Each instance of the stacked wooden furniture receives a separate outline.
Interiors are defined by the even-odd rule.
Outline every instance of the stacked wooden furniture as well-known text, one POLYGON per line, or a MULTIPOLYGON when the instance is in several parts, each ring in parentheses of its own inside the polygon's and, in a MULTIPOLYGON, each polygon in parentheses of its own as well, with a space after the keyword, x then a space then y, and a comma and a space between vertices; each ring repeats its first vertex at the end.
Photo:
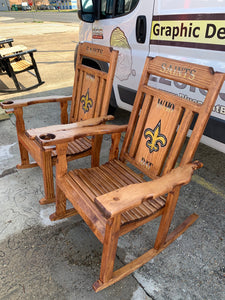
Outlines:
MULTIPOLYGON (((35 140, 30 140, 26 133, 23 115, 23 107, 39 103, 58 102, 61 108, 61 123, 66 125, 53 126, 54 130, 64 130, 64 128, 78 128, 82 126, 89 126, 103 123, 114 118, 107 115, 111 94, 113 80, 118 56, 118 51, 108 47, 85 43, 80 43, 78 47, 78 51, 75 74, 73 92, 72 96, 65 97, 59 96, 40 99, 28 99, 12 101, 6 101, 0 104, 4 109, 12 109, 16 117, 16 123, 21 160, 21 164, 16 168, 27 168, 34 167, 38 165, 42 168, 44 185, 45 197, 39 201, 42 204, 47 204, 55 201, 54 185, 53 178, 53 166, 56 162, 56 152, 54 147, 43 147, 35 140), (97 62, 104 62, 110 65, 107 72, 83 64, 84 58, 86 60, 91 59, 97 62), (72 99, 69 123, 68 125, 68 112, 67 114, 68 102, 72 99), (28 153, 32 156, 36 162, 30 163, 28 153)), ((99 165, 99 153, 101 145, 102 137, 98 136, 91 139, 83 137, 69 143, 67 153, 67 160, 72 160, 91 155, 92 157, 92 166, 99 165)), ((35 128, 31 131, 35 133, 35 128)), ((49 115, 52 113, 49 110, 49 115)))
POLYGON ((181 186, 190 182, 193 171, 203 166, 199 161, 192 162, 196 150, 225 77, 222 73, 214 72, 212 68, 195 64, 159 57, 151 58, 147 57, 143 72, 128 126, 104 125, 69 129, 61 132, 50 128, 43 128, 39 133, 30 131, 27 134, 43 147, 55 145, 58 158, 56 166, 56 176, 57 190, 56 211, 50 218, 55 220, 76 214, 80 215, 103 245, 100 278, 93 284, 94 291, 99 291, 123 278, 157 255, 184 232, 198 217, 195 213, 190 216, 169 235, 168 232, 177 202, 181 186), (84 169, 78 169, 67 172, 67 166, 66 157, 68 144, 81 138, 91 135, 101 136, 106 133, 112 133, 112 145, 109 155, 109 161, 101 166, 84 169), (113 271, 115 257, 119 237, 161 215, 160 223, 154 247, 141 256, 118 270, 113 271), (158 76, 203 89, 208 91, 203 104, 195 103, 165 91, 150 86, 149 75, 158 76), (126 133, 121 152, 118 159, 118 144, 121 132, 125 129, 126 133), (187 134, 195 117, 196 119, 190 138, 184 147, 187 134), (152 180, 145 182, 142 175, 135 173, 134 167, 152 180), (66 210, 66 198, 72 203, 74 209, 66 210), (179 154, 184 146, 183 154, 179 154), (179 166, 175 168, 179 158, 179 166), (132 166, 131 169, 126 163, 132 166))
POLYGON ((16 87, 12 89, 8 88, 0 89, 0 92, 15 92, 26 91, 35 88, 44 83, 41 79, 33 53, 37 51, 36 49, 27 50, 26 51, 27 47, 23 45, 19 45, 13 46, 12 45, 9 40, 3 40, 3 46, 7 43, 12 46, 10 47, 0 47, 0 65, 1 71, 0 75, 8 75, 13 81, 15 86, 16 87), (17 78, 17 74, 23 73, 24 72, 28 72, 37 78, 38 83, 25 88, 24 86, 20 84, 17 78), (30 71, 34 69, 34 73, 30 71))

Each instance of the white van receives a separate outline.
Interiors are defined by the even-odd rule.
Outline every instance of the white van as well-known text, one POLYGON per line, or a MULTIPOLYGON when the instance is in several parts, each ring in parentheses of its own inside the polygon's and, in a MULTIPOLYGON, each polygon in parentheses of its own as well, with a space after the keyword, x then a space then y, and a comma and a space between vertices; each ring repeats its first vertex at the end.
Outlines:
MULTIPOLYGON (((80 35, 80 41, 88 41, 96 44, 107 45, 119 50, 119 56, 110 105, 131 111, 146 56, 154 56, 158 55, 210 66, 216 71, 225 72, 225 0, 78 0, 78 14, 81 20, 80 35)), ((225 153, 225 84, 224 84, 213 111, 205 132, 202 142, 225 153)), ((206 91, 193 88, 161 78, 152 77, 151 80, 162 89, 166 89, 194 101, 204 95, 206 91)), ((87 64, 94 64, 98 67, 103 69, 108 67, 97 62, 86 61, 87 64)), ((168 67, 164 72, 172 72, 168 67)))

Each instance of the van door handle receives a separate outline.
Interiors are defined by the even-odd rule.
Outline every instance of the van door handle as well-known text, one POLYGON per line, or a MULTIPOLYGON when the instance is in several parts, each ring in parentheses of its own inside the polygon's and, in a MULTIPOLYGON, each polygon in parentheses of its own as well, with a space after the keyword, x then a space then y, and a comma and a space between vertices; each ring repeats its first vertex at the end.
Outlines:
POLYGON ((138 43, 145 43, 146 37, 146 26, 147 28, 146 16, 142 15, 143 16, 139 16, 137 17, 136 26, 136 39, 138 43))

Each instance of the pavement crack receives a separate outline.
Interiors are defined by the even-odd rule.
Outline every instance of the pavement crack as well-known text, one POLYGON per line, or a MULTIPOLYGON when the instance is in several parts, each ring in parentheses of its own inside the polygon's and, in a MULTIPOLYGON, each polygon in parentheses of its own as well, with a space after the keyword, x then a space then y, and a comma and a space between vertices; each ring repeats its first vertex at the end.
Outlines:
POLYGON ((6 176, 10 175, 17 172, 17 171, 16 167, 11 167, 13 168, 8 168, 10 169, 5 170, 0 174, 0 178, 2 178, 6 176))
MULTIPOLYGON (((155 300, 155 298, 147 292, 145 288, 138 280, 135 276, 134 273, 129 274, 134 278, 138 285, 142 288, 145 293, 151 300, 155 300)), ((117 259, 124 265, 127 265, 125 264, 124 263, 120 258, 119 255, 116 254, 117 259)))
POLYGON ((138 284, 143 290, 148 297, 152 300, 156 300, 153 296, 148 293, 145 288, 138 280, 133 273, 131 274, 134 279, 135 279, 138 284))

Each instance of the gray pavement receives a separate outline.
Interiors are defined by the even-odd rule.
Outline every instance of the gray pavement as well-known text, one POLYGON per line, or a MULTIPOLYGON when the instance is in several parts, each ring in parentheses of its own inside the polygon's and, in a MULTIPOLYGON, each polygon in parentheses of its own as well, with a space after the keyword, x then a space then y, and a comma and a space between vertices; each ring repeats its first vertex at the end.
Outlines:
MULTIPOLYGON (((102 246, 79 216, 56 222, 50 222, 48 217, 54 210, 54 205, 39 206, 38 200, 43 197, 42 173, 39 168, 17 170, 15 166, 20 161, 15 126, 15 117, 11 116, 8 120, 0 121, 0 202, 1 206, 0 225, 0 299, 72 299, 121 299, 125 300, 154 299, 160 300, 169 299, 173 300, 188 299, 225 299, 224 284, 225 267, 224 262, 224 245, 225 155, 203 145, 199 147, 195 157, 204 163, 204 167, 195 173, 190 184, 182 188, 173 223, 172 228, 179 224, 189 215, 194 212, 199 214, 199 220, 176 241, 155 258, 131 275, 99 293, 95 294, 91 286, 98 277, 99 273, 102 246)), ((46 32, 46 23, 39 23, 38 31, 32 23, 22 24, 26 26, 18 30, 18 23, 11 22, 15 33, 14 37, 15 41, 38 49, 36 56, 40 72, 46 83, 38 88, 29 92, 11 95, 5 94, 0 96, 1 100, 50 95, 69 95, 72 90, 73 74, 73 51, 78 40, 77 24, 70 24, 73 29, 65 24, 51 23, 50 29, 55 26, 55 31, 46 32), (30 35, 25 29, 30 30, 30 35)), ((116 267, 121 266, 140 255, 153 245, 158 224, 156 220, 120 238, 117 252, 116 267)), ((54 103, 27 107, 24 112, 27 128, 55 124, 59 121, 59 107, 54 103)), ((102 155, 102 163, 107 159, 107 152, 111 141, 107 135, 103 140, 102 155)), ((85 167, 90 164, 90 158, 69 163, 69 169, 81 167, 85 167)), ((125 123, 129 116, 127 112, 119 110, 116 113, 116 123, 125 123)), ((2 36, 6 25, 0 14, 0 31, 2 36)))

